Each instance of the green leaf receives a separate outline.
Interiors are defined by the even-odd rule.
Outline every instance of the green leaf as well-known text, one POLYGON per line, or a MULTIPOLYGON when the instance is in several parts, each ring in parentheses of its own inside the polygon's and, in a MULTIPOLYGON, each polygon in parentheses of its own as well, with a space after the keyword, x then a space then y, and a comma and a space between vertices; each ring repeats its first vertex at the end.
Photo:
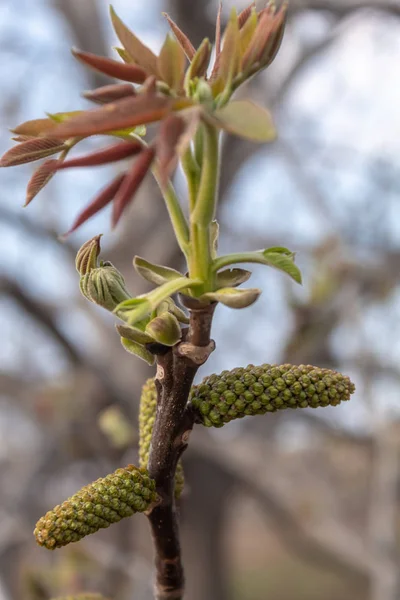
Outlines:
POLYGON ((181 273, 173 269, 164 266, 151 263, 138 256, 135 256, 133 262, 134 267, 138 274, 148 281, 157 285, 162 285, 162 284, 184 276, 181 273))
POLYGON ((144 361, 151 366, 155 363, 155 359, 154 355, 149 352, 145 347, 133 341, 123 337, 121 337, 121 342, 126 351, 140 358, 144 361))
POLYGON ((217 70, 218 75, 223 81, 225 86, 230 88, 233 80, 239 70, 240 62, 240 43, 238 19, 236 9, 233 7, 225 33, 223 47, 219 57, 218 72, 217 70))
POLYGON ((252 289, 240 289, 240 290, 233 288, 222 288, 217 291, 204 294, 198 300, 207 300, 221 303, 231 308, 238 309, 246 308, 251 305, 257 300, 261 293, 261 290, 256 288, 252 289))
POLYGON ((171 34, 167 34, 165 41, 161 49, 157 62, 158 70, 164 82, 174 91, 180 91, 182 87, 184 77, 186 60, 185 55, 179 43, 171 34))
POLYGON ((251 276, 251 272, 243 269, 237 268, 227 269, 221 272, 217 273, 217 286, 220 288, 231 287, 235 287, 240 285, 248 280, 251 276))
POLYGON ((157 307, 156 311, 158 316, 166 312, 173 314, 177 318, 179 322, 185 324, 189 324, 190 321, 188 315, 179 307, 175 303, 171 298, 167 298, 157 307))
POLYGON ((209 115, 206 118, 216 125, 230 133, 249 139, 256 142, 270 142, 274 140, 276 136, 276 132, 269 112, 256 104, 248 100, 233 101, 209 115))
POLYGON ((301 284, 302 282, 301 272, 294 262, 294 254, 287 251, 289 253, 281 252, 276 252, 276 249, 267 249, 262 252, 265 262, 265 263, 282 271, 286 273, 293 279, 298 283, 301 284))
POLYGON ((152 310, 151 302, 145 297, 138 298, 129 299, 117 305, 113 311, 117 316, 131 325, 135 324, 136 322, 140 321, 150 314, 152 310))

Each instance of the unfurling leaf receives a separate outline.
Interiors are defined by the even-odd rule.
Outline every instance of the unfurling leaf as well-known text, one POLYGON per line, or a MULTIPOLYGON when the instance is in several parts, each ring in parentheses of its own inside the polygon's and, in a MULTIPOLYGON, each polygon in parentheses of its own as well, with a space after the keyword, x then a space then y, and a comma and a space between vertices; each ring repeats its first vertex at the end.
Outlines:
POLYGON ((148 74, 158 77, 157 58, 155 54, 135 36, 133 32, 128 28, 118 16, 112 6, 110 8, 110 14, 114 29, 123 47, 136 64, 143 68, 148 74))
POLYGON ((247 281, 251 276, 251 272, 243 269, 237 268, 227 269, 216 274, 217 286, 220 288, 231 287, 229 288, 236 287, 247 281))
POLYGON ((161 285, 168 281, 183 277, 181 273, 171 268, 151 263, 138 256, 135 256, 133 262, 134 267, 138 274, 142 276, 146 280, 157 285, 161 285))
POLYGON ((68 232, 63 237, 65 238, 73 232, 90 218, 102 209, 113 200, 117 192, 125 178, 125 173, 119 175, 99 193, 97 197, 78 215, 68 232))
POLYGON ((83 93, 83 97, 87 99, 98 104, 106 104, 127 97, 131 97, 137 95, 135 90, 133 86, 128 83, 124 84, 114 84, 103 86, 94 90, 90 90, 83 93))
POLYGON ((195 54, 195 49, 189 39, 181 30, 174 21, 170 18, 168 14, 164 12, 163 15, 167 20, 174 34, 182 49, 186 55, 190 62, 194 58, 195 54))
POLYGON ((240 100, 231 102, 222 108, 216 110, 212 115, 206 114, 205 118, 230 133, 242 137, 258 142, 270 142, 274 140, 276 136, 276 132, 269 112, 256 104, 248 100, 240 100))
POLYGON ((293 279, 298 283, 301 284, 302 282, 301 272, 294 262, 294 253, 292 253, 286 249, 282 249, 270 248, 272 249, 267 249, 262 252, 265 262, 265 263, 278 269, 286 273, 293 279))
POLYGON ((231 308, 238 309, 246 308, 251 305, 257 300, 262 291, 256 288, 251 289, 222 288, 215 292, 210 292, 202 295, 200 299, 215 302, 219 302, 231 308))
POLYGON ((148 334, 143 331, 137 327, 130 326, 125 324, 123 325, 117 325, 116 328, 121 337, 125 338, 130 341, 135 342, 142 345, 153 343, 154 339, 148 334))
POLYGON ((146 296, 139 297, 130 299, 123 302, 114 309, 114 313, 122 320, 126 322, 130 325, 134 325, 149 315, 153 309, 152 305, 146 296))
POLYGON ((98 150, 86 155, 65 161, 60 161, 57 167, 58 170, 79 167, 98 166, 122 160, 140 153, 143 149, 143 144, 135 139, 131 141, 121 142, 100 150, 98 150))
POLYGON ((186 128, 185 120, 181 117, 176 115, 171 115, 162 121, 157 138, 156 147, 157 156, 159 164, 160 181, 162 186, 166 186, 168 181, 175 169, 178 161, 177 149, 180 139, 186 128))
POLYGON ((38 160, 58 153, 66 149, 67 147, 64 143, 58 139, 51 139, 43 137, 41 138, 34 138, 18 144, 10 149, 0 158, 0 167, 5 167, 16 166, 38 160))
POLYGON ((26 207, 47 184, 52 178, 56 172, 58 164, 61 162, 56 159, 49 159, 42 164, 35 170, 28 183, 26 193, 26 198, 24 206, 26 207))
POLYGON ((158 71, 163 81, 174 91, 179 92, 182 88, 186 63, 185 55, 179 43, 171 34, 167 34, 165 41, 161 49, 160 54, 157 60, 158 71))
POLYGON ((284 3, 278 12, 268 7, 261 12, 258 24, 256 30, 243 58, 242 69, 245 73, 269 66, 275 57, 282 39, 285 26, 287 9, 287 3, 284 3))
POLYGON ((243 27, 247 22, 252 12, 254 12, 256 7, 255 1, 253 1, 248 7, 244 8, 238 16, 238 24, 240 29, 244 28, 243 27))
POLYGON ((189 324, 190 320, 187 314, 180 308, 179 308, 171 298, 167 298, 160 303, 156 310, 157 315, 161 315, 166 312, 168 312, 175 316, 179 322, 185 324, 189 324))
POLYGON ((42 119, 36 119, 27 121, 19 125, 10 131, 13 133, 22 136, 36 137, 36 136, 45 134, 45 133, 56 126, 52 119, 48 118, 44 118, 42 119))
POLYGON ((200 78, 206 75, 210 60, 212 51, 212 46, 209 40, 206 37, 202 42, 195 54, 191 63, 186 73, 185 78, 185 89, 188 89, 189 83, 197 77, 200 78))
POLYGON ((154 355, 149 352, 144 346, 138 343, 123 337, 121 337, 121 341, 122 345, 126 351, 132 354, 145 361, 148 365, 152 366, 155 361, 154 355))
POLYGON ((121 63, 110 58, 96 55, 88 52, 84 52, 74 48, 71 53, 80 61, 91 68, 97 71, 120 80, 127 81, 132 83, 141 84, 145 81, 147 75, 146 71, 136 65, 121 63))
POLYGON ((83 112, 75 117, 73 117, 58 125, 47 134, 51 137, 57 137, 63 139, 74 137, 88 136, 97 134, 110 132, 114 130, 141 125, 162 119, 173 108, 173 103, 170 99, 163 97, 140 95, 141 96, 123 98, 115 102, 107 104, 102 107, 83 112))
POLYGON ((250 14, 245 23, 240 30, 240 42, 241 56, 244 56, 252 40, 257 27, 258 21, 256 9, 252 7, 250 14))
POLYGON ((218 71, 217 72, 218 76, 224 82, 224 86, 230 87, 234 78, 238 73, 240 65, 240 45, 239 28, 236 10, 232 9, 231 15, 224 36, 224 41, 222 50, 219 59, 218 71))
POLYGON ((178 320, 172 313, 165 312, 150 321, 146 327, 145 331, 154 338, 155 341, 166 346, 173 346, 182 338, 182 332, 178 320))
POLYGON ((155 149, 151 147, 143 149, 138 157, 125 177, 115 196, 113 205, 112 222, 113 227, 116 226, 123 212, 137 191, 144 179, 152 163, 155 156, 155 149))
POLYGON ((100 244, 101 234, 96 236, 84 243, 78 251, 76 256, 75 263, 76 268, 81 277, 87 274, 98 266, 97 261, 100 254, 101 248, 100 244))
MULTIPOLYGON (((215 66, 216 68, 219 62, 219 58, 221 51, 221 25, 222 7, 222 3, 220 0, 218 9, 216 22, 215 41, 216 56, 215 59, 215 66)), ((213 71, 212 76, 215 75, 213 71)))

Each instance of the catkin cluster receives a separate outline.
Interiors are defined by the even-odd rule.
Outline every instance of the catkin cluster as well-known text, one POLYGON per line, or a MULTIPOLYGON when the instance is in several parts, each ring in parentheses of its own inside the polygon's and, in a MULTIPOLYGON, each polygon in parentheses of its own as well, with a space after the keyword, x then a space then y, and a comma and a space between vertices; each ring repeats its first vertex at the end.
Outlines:
POLYGON ((70 498, 50 511, 38 521, 34 533, 38 544, 50 549, 55 549, 79 540, 84 537, 136 513, 146 511, 157 499, 154 480, 149 477, 146 469, 139 469, 132 465, 118 469, 113 473, 84 487, 70 498))
MULTIPOLYGON (((157 405, 157 395, 154 378, 146 381, 142 388, 139 411, 139 459, 141 468, 147 468, 148 461, 153 428, 155 420, 157 405)), ((175 496, 179 498, 183 490, 185 481, 182 463, 179 461, 177 467, 175 477, 175 496)))
POLYGON ((239 368, 206 377, 201 384, 192 387, 190 401, 197 414, 197 422, 209 427, 220 427, 234 419, 241 418, 247 415, 259 415, 287 408, 321 407, 330 405, 334 406, 349 399, 355 388, 349 378, 337 372, 308 365, 293 366, 289 364, 277 365, 265 364, 257 367, 250 365, 245 368, 239 368))

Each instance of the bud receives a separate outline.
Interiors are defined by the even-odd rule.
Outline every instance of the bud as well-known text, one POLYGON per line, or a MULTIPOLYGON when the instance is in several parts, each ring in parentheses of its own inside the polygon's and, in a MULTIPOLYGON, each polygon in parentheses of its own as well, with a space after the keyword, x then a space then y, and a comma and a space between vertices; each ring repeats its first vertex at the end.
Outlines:
POLYGON ((145 469, 139 469, 132 465, 118 469, 113 473, 84 487, 70 498, 50 511, 38 521, 34 533, 38 544, 49 549, 55 549, 80 540, 87 535, 91 534, 137 512, 145 512, 159 499, 155 491, 155 481, 151 479, 145 469))
POLYGON ((83 295, 92 302, 99 305, 108 310, 112 311, 122 302, 130 298, 128 291, 126 290, 124 278, 120 272, 110 263, 103 263, 103 266, 93 269, 81 278, 80 283, 80 288, 83 295))
POLYGON ((82 277, 90 273, 93 269, 97 268, 97 260, 101 250, 100 243, 101 235, 98 235, 84 243, 78 251, 75 262, 75 265, 78 272, 82 277))
POLYGON ((202 383, 192 388, 190 401, 197 414, 197 422, 209 427, 220 427, 232 420, 249 415, 259 415, 287 408, 298 408, 326 406, 335 406, 350 399, 355 387, 348 377, 333 371, 307 365, 295 366, 288 364, 278 366, 265 364, 258 367, 251 365, 245 368, 238 368, 231 371, 224 371, 219 375, 212 375, 204 379, 202 383))
POLYGON ((172 298, 167 298, 157 307, 156 311, 158 315, 168 312, 175 316, 178 321, 183 324, 189 324, 189 318, 187 314, 179 307, 175 303, 172 298))
POLYGON ((145 332, 151 336, 155 341, 166 346, 173 346, 181 339, 182 335, 181 329, 177 318, 172 314, 168 312, 164 312, 163 314, 152 319, 146 327, 145 332))
MULTIPOLYGON (((141 468, 147 468, 148 461, 153 428, 155 420, 157 405, 157 395, 154 378, 146 381, 142 388, 142 392, 140 400, 139 413, 139 460, 141 468)), ((179 460, 177 467, 175 477, 175 496, 179 499, 184 487, 184 476, 182 463, 179 460)))

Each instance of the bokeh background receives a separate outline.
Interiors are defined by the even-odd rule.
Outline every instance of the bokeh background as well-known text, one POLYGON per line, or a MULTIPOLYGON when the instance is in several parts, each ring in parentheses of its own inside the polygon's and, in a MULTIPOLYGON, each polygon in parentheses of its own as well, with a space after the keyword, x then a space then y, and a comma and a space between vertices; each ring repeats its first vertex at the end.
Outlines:
MULTIPOLYGON (((241 313, 225 308, 217 309, 214 333, 218 348, 199 375, 249 363, 276 362, 310 363, 342 370, 354 379, 358 390, 350 402, 334 409, 289 411, 234 423, 219 431, 196 431, 184 460, 188 486, 181 508, 188 600, 399 600, 400 596, 400 367, 400 5, 398 0, 292 0, 286 36, 279 56, 271 68, 253 81, 241 93, 272 109, 279 133, 278 141, 268 146, 257 146, 232 137, 224 140, 220 212, 222 251, 284 245, 295 251, 305 279, 302 289, 272 269, 254 268, 253 284, 264 289, 259 303, 241 313)), ((22 210, 24 188, 32 170, 31 165, 1 171, 0 206, 0 600, 40 600, 80 590, 98 591, 116 600, 150 600, 152 556, 146 520, 139 515, 53 554, 37 547, 31 532, 38 517, 84 484, 136 459, 137 411, 141 384, 153 371, 123 352, 114 329, 114 319, 80 297, 73 258, 80 243, 103 231, 103 256, 122 270, 133 295, 147 291, 132 269, 133 254, 180 268, 181 260, 158 189, 149 179, 117 231, 111 233, 107 214, 100 214, 62 245, 56 238, 110 176, 112 167, 61 172, 27 210, 22 210)), ((47 112, 66 111, 88 106, 79 93, 107 82, 104 78, 82 68, 68 53, 71 46, 110 56, 116 40, 108 20, 107 0, 0 0, 0 151, 9 148, 9 127, 47 112)), ((167 10, 196 43, 212 33, 218 4, 212 0, 113 0, 117 13, 157 51, 168 28, 160 13, 167 10)), ((184 196, 183 180, 178 172, 176 184, 184 196)), ((226 20, 232 2, 225 0, 223 13, 226 20)))

